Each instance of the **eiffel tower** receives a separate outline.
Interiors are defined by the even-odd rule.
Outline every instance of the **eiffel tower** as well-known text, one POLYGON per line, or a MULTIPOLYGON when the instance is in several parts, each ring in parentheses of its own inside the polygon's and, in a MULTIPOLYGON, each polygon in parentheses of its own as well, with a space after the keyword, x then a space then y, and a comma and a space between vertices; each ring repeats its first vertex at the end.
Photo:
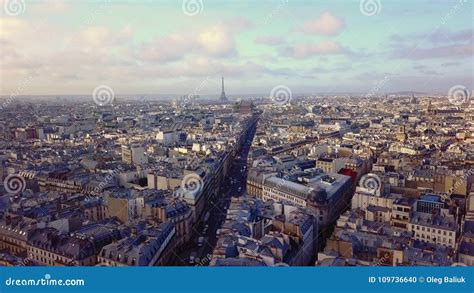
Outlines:
POLYGON ((220 101, 224 102, 228 101, 228 100, 225 93, 224 86, 224 77, 222 77, 222 90, 220 98, 220 101))

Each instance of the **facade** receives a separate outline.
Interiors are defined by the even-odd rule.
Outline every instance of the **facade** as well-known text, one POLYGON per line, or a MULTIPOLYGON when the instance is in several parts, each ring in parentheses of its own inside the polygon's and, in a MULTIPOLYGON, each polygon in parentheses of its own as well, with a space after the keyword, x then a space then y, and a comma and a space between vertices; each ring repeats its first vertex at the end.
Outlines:
POLYGON ((171 222, 167 222, 160 225, 156 228, 151 228, 140 231, 134 230, 131 235, 111 244, 104 246, 98 255, 98 264, 105 266, 154 266, 165 265, 169 263, 175 244, 175 236, 176 230, 174 226, 171 222))
POLYGON ((51 266, 91 266, 96 264, 96 256, 93 245, 89 240, 69 236, 58 231, 52 228, 42 228, 34 231, 29 238, 27 244, 27 257, 40 265, 51 266))
POLYGON ((139 165, 144 164, 148 162, 148 160, 145 154, 145 151, 143 147, 137 144, 133 144, 129 146, 127 145, 122 145, 121 149, 122 155, 122 161, 127 164, 132 164, 139 165))
POLYGON ((7 215, 4 220, 0 221, 0 250, 5 251, 12 255, 25 257, 27 254, 27 244, 28 238, 32 231, 38 227, 41 227, 42 225, 37 225, 36 221, 26 218, 18 216, 11 215, 7 215))
POLYGON ((140 196, 134 196, 127 193, 123 194, 119 192, 108 197, 107 202, 107 208, 109 217, 116 217, 123 223, 128 223, 134 219, 140 218, 143 214, 144 202, 144 198, 140 196))

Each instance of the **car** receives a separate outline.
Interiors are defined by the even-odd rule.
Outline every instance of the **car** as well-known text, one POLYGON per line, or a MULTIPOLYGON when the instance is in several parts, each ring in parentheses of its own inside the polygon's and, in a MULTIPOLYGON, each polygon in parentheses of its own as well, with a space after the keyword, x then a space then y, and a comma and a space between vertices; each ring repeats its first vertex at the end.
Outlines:
POLYGON ((203 246, 204 238, 204 236, 203 238, 202 236, 198 238, 198 247, 202 247, 203 246))

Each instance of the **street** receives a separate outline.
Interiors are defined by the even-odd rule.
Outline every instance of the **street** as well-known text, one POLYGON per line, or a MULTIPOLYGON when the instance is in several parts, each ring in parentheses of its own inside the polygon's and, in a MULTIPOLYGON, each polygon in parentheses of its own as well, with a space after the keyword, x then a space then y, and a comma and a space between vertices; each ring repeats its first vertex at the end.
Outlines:
POLYGON ((217 199, 209 201, 209 207, 208 211, 210 215, 207 223, 203 223, 196 228, 196 231, 193 231, 196 235, 186 251, 181 252, 179 256, 178 265, 184 265, 207 266, 211 260, 212 252, 217 242, 218 236, 215 234, 224 222, 226 217, 226 212, 230 205, 232 196, 237 197, 243 195, 246 191, 247 165, 247 158, 256 130, 256 126, 249 131, 241 150, 240 154, 237 154, 236 158, 232 164, 229 176, 227 176, 223 185, 223 195, 217 199), (203 239, 202 244, 198 243, 199 239, 203 239), (190 260, 194 257, 193 261, 190 260))

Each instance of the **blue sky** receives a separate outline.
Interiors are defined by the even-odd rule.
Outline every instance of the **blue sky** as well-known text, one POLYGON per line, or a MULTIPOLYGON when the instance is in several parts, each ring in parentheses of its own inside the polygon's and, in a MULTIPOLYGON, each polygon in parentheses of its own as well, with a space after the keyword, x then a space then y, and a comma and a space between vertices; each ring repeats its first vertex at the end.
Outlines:
POLYGON ((201 95, 220 93, 220 75, 226 76, 226 93, 233 95, 270 92, 277 85, 286 85, 295 93, 338 92, 366 92, 376 87, 382 92, 413 90, 422 92, 445 93, 453 86, 458 84, 473 88, 473 0, 391 1, 384 0, 340 1, 299 1, 295 0, 257 1, 190 0, 186 1, 56 1, 0 0, 2 7, 0 25, 0 94, 90 94, 97 85, 108 85, 118 94, 188 94, 198 88, 201 95))

